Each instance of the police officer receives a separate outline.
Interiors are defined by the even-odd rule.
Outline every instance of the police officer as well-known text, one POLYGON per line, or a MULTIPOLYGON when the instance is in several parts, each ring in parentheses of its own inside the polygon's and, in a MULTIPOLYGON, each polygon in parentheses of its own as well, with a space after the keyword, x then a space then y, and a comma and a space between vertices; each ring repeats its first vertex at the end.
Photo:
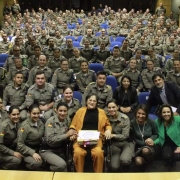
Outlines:
POLYGON ((66 49, 65 47, 62 51, 62 55, 67 59, 69 59, 73 57, 74 56, 73 53, 73 44, 72 39, 66 39, 66 49))
POLYGON ((53 55, 49 60, 48 67, 52 70, 53 74, 57 68, 58 69, 60 66, 62 59, 65 59, 65 57, 61 55, 61 50, 59 48, 55 48, 54 51, 53 55))
POLYGON ((41 53, 41 47, 37 45, 34 47, 34 55, 33 55, 28 58, 28 62, 27 66, 30 71, 33 67, 38 66, 38 60, 41 53))
POLYGON ((162 73, 161 70, 161 68, 157 67, 154 66, 154 61, 150 59, 146 61, 146 68, 148 69, 144 69, 141 74, 142 80, 143 83, 145 88, 146 88, 146 90, 150 91, 151 87, 155 85, 154 84, 152 80, 152 76, 157 73, 162 73))
POLYGON ((169 71, 169 72, 166 77, 167 82, 168 81, 172 81, 175 82, 180 88, 180 63, 179 59, 175 59, 173 62, 174 70, 169 71))
POLYGON ((27 46, 26 51, 26 55, 29 57, 33 55, 34 55, 34 50, 36 45, 38 45, 36 41, 36 38, 32 36, 30 39, 30 45, 27 46))
POLYGON ((49 59, 53 56, 54 49, 56 48, 54 40, 51 36, 48 40, 48 46, 46 47, 44 47, 43 52, 49 59))
POLYGON ((16 73, 13 79, 14 82, 10 84, 7 85, 4 91, 3 96, 3 106, 15 105, 19 107, 21 120, 23 121, 27 118, 27 114, 26 107, 24 103, 26 94, 28 89, 28 85, 23 83, 23 76, 22 72, 16 72, 16 73))
POLYGON ((104 66, 104 70, 109 74, 117 78, 120 76, 121 72, 124 68, 126 64, 125 65, 125 60, 124 58, 120 56, 120 50, 118 46, 115 46, 113 49, 113 56, 110 56, 110 57, 106 59, 104 66))
POLYGON ((36 72, 40 70, 44 72, 46 77, 46 81, 49 82, 51 82, 52 72, 52 70, 48 67, 47 66, 48 62, 46 56, 44 55, 40 55, 39 58, 38 62, 38 66, 35 66, 34 69, 33 67, 29 73, 28 82, 27 82, 29 85, 30 86, 35 83, 34 82, 36 72))
POLYGON ((96 56, 96 62, 104 64, 106 59, 109 57, 110 57, 110 51, 104 46, 106 45, 104 41, 103 40, 100 44, 100 45, 99 49, 95 52, 96 56))
POLYGON ((7 39, 7 34, 3 33, 2 35, 2 39, 4 40, 0 41, 0 54, 4 53, 8 53, 9 50, 11 46, 11 41, 10 43, 7 39))
POLYGON ((82 104, 84 107, 86 103, 85 102, 86 96, 91 93, 96 94, 97 94, 98 98, 97 106, 100 108, 104 109, 106 106, 107 102, 109 102, 112 98, 113 93, 112 90, 111 86, 107 85, 106 84, 106 72, 104 71, 99 71, 97 74, 97 78, 96 82, 93 82, 88 85, 85 90, 84 94, 83 95, 82 104))
POLYGON ((107 34, 106 36, 106 32, 105 29, 102 29, 101 31, 101 35, 97 37, 97 45, 100 46, 101 42, 104 42, 105 43, 105 47, 109 46, 110 44, 110 38, 107 34))
POLYGON ((3 106, 3 101, 1 97, 0 100, 0 124, 6 119, 9 117, 6 110, 5 110, 3 106))
POLYGON ((76 83, 80 92, 83 94, 85 90, 85 89, 89 83, 97 81, 96 80, 96 76, 94 71, 93 70, 89 70, 88 67, 88 63, 85 59, 84 61, 81 61, 80 66, 81 70, 76 74, 76 83))
POLYGON ((73 89, 75 85, 74 80, 74 73, 72 69, 69 69, 69 63, 67 59, 62 59, 60 65, 61 67, 56 69, 56 70, 53 75, 51 83, 56 89, 57 87, 58 93, 62 94, 63 87, 66 85, 70 85, 73 89))
POLYGON ((42 165, 42 159, 40 155, 37 153, 39 153, 40 145, 42 141, 42 138, 44 134, 44 125, 42 121, 40 119, 40 109, 37 104, 33 104, 29 106, 29 116, 21 125, 21 126, 18 131, 17 148, 18 151, 22 154, 24 158, 24 162, 26 163, 26 167, 31 170, 40 170, 40 169, 42 165))
POLYGON ((14 75, 15 77, 16 72, 21 72, 23 75, 23 82, 26 83, 28 79, 29 71, 29 69, 25 67, 23 67, 22 63, 22 59, 20 58, 16 58, 14 59, 15 67, 12 67, 8 73, 7 74, 7 84, 12 83, 13 81, 14 75))
POLYGON ((81 56, 80 57, 80 52, 78 48, 74 48, 73 51, 74 57, 70 58, 69 61, 69 68, 72 69, 73 69, 74 73, 76 73, 80 71, 80 62, 84 60, 85 60, 85 58, 81 56))
POLYGON ((2 168, 7 170, 14 169, 18 169, 18 167, 20 164, 23 156, 22 155, 22 154, 16 151, 17 141, 17 133, 18 129, 20 126, 19 117, 20 119, 20 114, 18 106, 11 106, 9 110, 9 118, 3 121, 0 126, 0 154, 1 164, 2 168))
POLYGON ((46 79, 45 72, 41 71, 37 71, 35 75, 35 84, 30 87, 27 94, 25 102, 26 107, 29 108, 30 105, 34 103, 38 104, 40 109, 43 113, 43 118, 46 120, 50 117, 53 111, 52 109, 54 102, 53 102, 55 97, 57 96, 57 93, 53 86, 53 85, 50 84, 46 82, 46 79))
POLYGON ((40 154, 45 161, 49 164, 50 164, 50 168, 52 171, 59 172, 66 172, 67 170, 67 166, 65 161, 65 157, 67 142, 70 136, 74 135, 74 130, 70 129, 69 131, 68 129, 71 121, 70 120, 67 116, 68 112, 68 106, 65 102, 60 102, 57 106, 57 114, 56 114, 48 119, 45 125, 45 140, 41 152, 40 150, 40 154))
POLYGON ((44 28, 41 32, 41 36, 38 37, 37 40, 40 45, 42 48, 47 45, 46 43, 48 39, 48 37, 45 29, 44 28))
POLYGON ((6 70, 4 68, 0 67, 0 97, 2 97, 4 86, 5 88, 5 80, 4 82, 6 75, 6 70))

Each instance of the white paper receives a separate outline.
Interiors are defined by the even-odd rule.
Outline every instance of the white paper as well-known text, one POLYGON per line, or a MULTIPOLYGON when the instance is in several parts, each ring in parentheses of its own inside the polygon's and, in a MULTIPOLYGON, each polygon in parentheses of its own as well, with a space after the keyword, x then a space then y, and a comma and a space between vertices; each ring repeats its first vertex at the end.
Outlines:
POLYGON ((80 130, 78 134, 78 139, 76 140, 81 141, 96 140, 98 140, 100 135, 100 132, 99 132, 95 130, 94 131, 92 130, 80 130))
POLYGON ((9 111, 10 106, 6 106, 6 111, 9 111))
POLYGON ((173 112, 176 112, 177 108, 172 106, 171 107, 173 112))

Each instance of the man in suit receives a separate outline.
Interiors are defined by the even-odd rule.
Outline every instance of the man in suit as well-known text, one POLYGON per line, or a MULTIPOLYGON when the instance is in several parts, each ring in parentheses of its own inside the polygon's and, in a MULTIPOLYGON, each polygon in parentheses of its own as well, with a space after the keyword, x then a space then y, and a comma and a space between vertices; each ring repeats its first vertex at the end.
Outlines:
POLYGON ((154 74, 152 77, 153 82, 155 86, 152 87, 150 91, 150 95, 147 104, 149 108, 149 109, 153 106, 158 106, 164 104, 169 104, 169 105, 174 107, 177 108, 175 112, 174 111, 174 115, 179 115, 180 113, 180 90, 178 86, 173 82, 165 82, 164 78, 162 74, 154 74))

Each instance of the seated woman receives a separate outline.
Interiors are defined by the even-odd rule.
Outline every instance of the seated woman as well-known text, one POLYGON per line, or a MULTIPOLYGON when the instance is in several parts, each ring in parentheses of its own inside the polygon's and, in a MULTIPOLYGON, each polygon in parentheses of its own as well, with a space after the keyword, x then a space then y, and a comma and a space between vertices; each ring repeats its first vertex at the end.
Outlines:
POLYGON ((72 87, 67 85, 67 87, 66 85, 63 89, 63 95, 59 100, 58 98, 54 104, 53 108, 54 110, 54 114, 56 114, 57 106, 59 102, 63 102, 67 103, 68 107, 68 115, 71 120, 74 116, 76 112, 81 106, 81 104, 78 99, 74 98, 73 97, 73 91, 72 87))
MULTIPOLYGON (((97 108, 97 95, 95 94, 89 94, 86 98, 86 107, 83 107, 78 110, 75 115, 70 126, 70 129, 73 129, 79 132, 79 130, 98 130, 100 133, 100 137, 96 145, 92 145, 91 149, 91 153, 93 161, 94 171, 97 172, 102 172, 103 170, 104 157, 102 148, 104 136, 108 139, 111 137, 111 133, 112 127, 111 129, 110 123, 106 115, 104 110, 97 108)), ((74 150, 74 159, 75 167, 77 172, 83 172, 84 169, 85 157, 87 153, 86 148, 83 146, 79 145, 77 141, 76 141, 73 146, 74 150)), ((78 136, 74 136, 70 139, 76 139, 77 137, 78 136)))
POLYGON ((7 113, 3 108, 3 102, 1 97, 0 100, 0 124, 6 119, 8 118, 8 114, 7 113))
POLYGON ((131 121, 132 131, 133 138, 136 144, 135 149, 136 147, 135 160, 135 164, 140 168, 144 168, 146 164, 152 162, 153 158, 158 154, 159 150, 159 146, 152 146, 153 142, 158 136, 157 128, 155 123, 156 122, 149 119, 148 118, 148 110, 146 105, 142 104, 140 104, 137 108, 136 112, 135 113, 135 119, 134 119, 131 121))
POLYGON ((74 80, 74 73, 72 69, 69 69, 69 63, 67 59, 62 59, 60 65, 59 63, 60 67, 61 68, 57 68, 54 73, 52 77, 52 79, 51 84, 55 87, 57 88, 58 92, 59 93, 61 94, 63 90, 63 87, 67 85, 70 85, 73 89, 75 85, 74 80))
POLYGON ((119 106, 119 111, 125 114, 129 117, 130 120, 134 118, 134 111, 138 104, 138 97, 136 89, 133 87, 132 86, 131 79, 128 75, 124 75, 121 79, 120 86, 118 86, 115 90, 113 94, 113 100, 114 98, 117 102, 118 108, 119 106))
POLYGON ((26 163, 26 167, 31 170, 40 170, 40 168, 42 164, 42 159, 40 155, 38 154, 42 138, 42 137, 44 134, 44 125, 40 119, 40 110, 38 105, 34 104, 32 104, 29 108, 29 118, 27 119, 22 123, 20 128, 18 132, 18 137, 17 150, 22 154, 24 158, 24 162, 26 163))
POLYGON ((9 109, 9 118, 3 121, 0 126, 0 159, 1 165, 3 168, 4 169, 9 169, 7 170, 14 169, 18 169, 19 164, 20 165, 22 157, 23 157, 22 154, 16 151, 17 141, 17 131, 20 126, 20 111, 18 107, 19 106, 11 106, 9 109))
POLYGON ((109 119, 112 127, 111 142, 112 157, 111 158, 111 170, 114 171, 118 171, 121 165, 122 165, 125 171, 126 171, 126 167, 131 163, 133 155, 134 155, 134 143, 132 143, 128 142, 129 135, 130 129, 130 121, 127 115, 124 114, 119 112, 118 110, 119 108, 116 101, 115 100, 111 100, 113 101, 108 102, 107 106, 108 116, 109 119))
POLYGON ((81 93, 84 93, 85 89, 89 83, 97 81, 96 80, 96 75, 94 71, 89 69, 88 66, 88 62, 86 60, 82 60, 80 63, 80 65, 81 71, 76 74, 76 81, 78 88, 81 93))
POLYGON ((65 158, 66 143, 70 136, 71 136, 75 133, 74 132, 71 128, 68 132, 68 130, 71 120, 67 117, 68 111, 68 106, 65 102, 60 102, 57 106, 57 114, 47 120, 45 126, 45 142, 40 153, 40 154, 44 161, 46 161, 49 165, 50 163, 50 169, 53 171, 66 172, 67 170, 67 166, 65 160, 64 161, 63 157, 65 158))
POLYGON ((171 106, 165 104, 161 106, 159 110, 159 116, 157 120, 156 121, 156 125, 157 123, 159 137, 158 138, 154 140, 154 145, 159 144, 161 147, 161 152, 163 161, 166 166, 173 166, 177 163, 175 162, 180 160, 180 136, 179 138, 180 130, 180 117, 178 116, 173 116, 173 112, 171 106))

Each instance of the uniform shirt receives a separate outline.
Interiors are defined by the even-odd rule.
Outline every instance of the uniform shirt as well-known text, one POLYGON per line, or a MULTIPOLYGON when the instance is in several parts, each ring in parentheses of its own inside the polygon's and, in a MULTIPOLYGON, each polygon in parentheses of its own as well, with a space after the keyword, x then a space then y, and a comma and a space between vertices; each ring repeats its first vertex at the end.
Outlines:
POLYGON ((84 35, 82 39, 81 40, 80 45, 84 47, 84 44, 85 40, 88 40, 90 44, 90 45, 94 46, 98 45, 96 44, 96 40, 95 36, 91 35, 93 36, 90 36, 84 35))
POLYGON ((152 76, 157 73, 161 73, 161 68, 157 67, 154 67, 152 71, 147 70, 149 69, 144 69, 141 74, 143 85, 144 83, 144 87, 148 89, 149 91, 153 85, 154 87, 154 84, 152 80, 152 76))
POLYGON ((166 72, 168 72, 174 70, 173 61, 175 60, 172 58, 170 58, 166 60, 166 62, 165 67, 164 67, 166 72))
POLYGON ((63 36, 57 37, 56 36, 53 38, 55 43, 57 47, 61 47, 62 46, 64 41, 64 37, 63 36))
POLYGON ((4 80, 5 78, 6 70, 4 68, 0 67, 0 85, 5 86, 4 80))
POLYGON ((34 55, 34 46, 33 48, 30 44, 26 49, 26 55, 29 57, 33 55, 34 55))
POLYGON ((12 67, 8 73, 7 74, 7 84, 13 83, 13 79, 15 75, 17 72, 21 72, 23 75, 23 82, 26 83, 28 79, 29 71, 29 69, 25 67, 22 67, 21 71, 20 69, 19 71, 16 67, 12 67))
POLYGON ((68 131, 70 123, 71 123, 70 119, 68 117, 63 121, 59 121, 58 116, 57 114, 52 117, 51 117, 46 121, 45 128, 45 138, 48 145, 52 147, 57 147, 64 148, 63 146, 63 142, 64 142, 68 139, 66 133, 68 131))
POLYGON ((17 132, 20 126, 20 123, 19 122, 14 124, 10 119, 7 119, 1 123, 0 130, 0 153, 7 154, 7 155, 11 155, 13 156, 15 151, 14 150, 16 149, 17 141, 17 132))
POLYGON ((92 70, 88 70, 88 72, 84 74, 82 71, 78 72, 76 75, 76 83, 78 87, 80 92, 83 93, 84 93, 85 89, 89 83, 97 81, 96 80, 96 76, 94 71, 92 70))
POLYGON ((25 102, 26 106, 28 107, 32 104, 45 105, 50 103, 54 101, 54 99, 57 95, 57 93, 53 86, 54 85, 48 84, 50 83, 45 83, 45 87, 42 89, 38 89, 37 85, 35 84, 31 86, 28 90, 28 91, 25 102))
POLYGON ((126 141, 129 136, 130 128, 130 121, 127 115, 126 115, 122 113, 118 112, 118 115, 116 119, 115 120, 112 116, 108 115, 108 118, 112 127, 112 132, 110 133, 115 134, 117 135, 112 139, 113 143, 115 140, 115 142, 119 142, 124 143, 122 142, 126 141))
POLYGON ((11 42, 7 41, 6 42, 2 41, 0 41, 0 54, 4 53, 8 53, 9 50, 11 46, 11 42))
POLYGON ((38 66, 35 66, 35 67, 31 69, 29 73, 28 82, 27 82, 29 85, 30 86, 34 84, 35 76, 37 72, 37 71, 41 70, 45 73, 46 81, 49 82, 51 81, 52 75, 52 70, 48 67, 47 66, 42 69, 38 66))
POLYGON ((51 83, 54 87, 61 88, 62 88, 66 85, 70 85, 73 88, 75 86, 74 81, 74 73, 72 69, 68 69, 67 71, 64 71, 60 68, 59 68, 54 72, 51 83))
POLYGON ((174 43, 175 44, 165 44, 163 48, 164 54, 164 56, 169 55, 173 55, 171 54, 175 51, 173 50, 178 48, 178 45, 174 43))
POLYGON ((20 107, 20 109, 24 109, 25 107, 25 105, 23 104, 25 100, 25 98, 28 88, 27 84, 24 84, 24 83, 19 87, 17 88, 13 85, 15 84, 8 84, 5 89, 3 95, 3 105, 5 106, 9 105, 13 106, 11 105, 16 105, 20 107))
POLYGON ((10 116, 8 115, 6 110, 1 109, 0 112, 0 125, 1 127, 1 123, 10 116))
POLYGON ((105 48, 105 50, 98 49, 95 53, 96 55, 96 62, 101 63, 102 60, 103 64, 107 58, 110 57, 110 51, 109 50, 105 48))
POLYGON ((100 46, 101 42, 105 42, 105 46, 109 46, 111 42, 110 41, 110 37, 107 35, 103 36, 98 36, 97 39, 97 45, 100 46))
POLYGON ((86 60, 81 56, 79 58, 73 57, 69 59, 69 68, 72 69, 73 69, 74 73, 76 73, 80 71, 81 60, 82 61, 86 60))
POLYGON ((179 88, 180 86, 180 73, 176 73, 174 70, 173 70, 169 71, 169 72, 166 77, 167 82, 168 81, 172 81, 175 82, 178 86, 179 88))
POLYGON ((132 84, 133 87, 139 90, 141 90, 143 88, 143 84, 142 84, 140 71, 137 70, 137 68, 134 72, 130 69, 127 69, 123 71, 123 75, 127 75, 131 78, 132 84))
POLYGON ((163 48, 162 44, 157 43, 159 44, 152 44, 151 46, 154 48, 155 54, 159 54, 159 55, 163 54, 163 48))
POLYGON ((67 59, 69 59, 73 57, 74 56, 73 51, 73 47, 71 48, 66 48, 62 50, 62 55, 67 59))
POLYGON ((81 56, 85 58, 89 63, 92 63, 96 61, 96 55, 94 49, 91 47, 87 48, 83 47, 85 48, 81 49, 81 56))
POLYGON ((115 58, 112 56, 110 56, 110 57, 106 59, 104 66, 104 70, 108 73, 110 74, 113 73, 119 73, 124 69, 125 65, 125 59, 122 57, 115 58))
POLYGON ((161 56, 156 54, 155 53, 153 57, 147 56, 149 55, 145 56, 146 61, 147 60, 153 60, 154 64, 154 67, 159 67, 159 68, 163 67, 164 64, 161 56))
POLYGON ((104 87, 100 88, 98 87, 96 82, 93 82, 91 83, 87 86, 83 95, 82 101, 82 105, 85 106, 86 104, 85 100, 87 95, 93 93, 91 94, 96 94, 98 97, 97 107, 104 109, 108 101, 109 102, 111 99, 112 101, 112 96, 113 94, 111 86, 105 84, 104 87))
POLYGON ((17 148, 18 152, 19 152, 24 155, 29 156, 27 155, 33 156, 34 153, 36 153, 36 149, 32 147, 36 147, 40 146, 42 138, 44 134, 44 125, 41 120, 39 120, 37 121, 37 125, 29 118, 22 123, 20 129, 18 131, 18 139, 17 148))
POLYGON ((55 46, 53 47, 44 47, 43 52, 46 56, 47 57, 50 59, 53 55, 54 51, 56 47, 55 46))
POLYGON ((118 35, 119 31, 118 28, 108 28, 107 31, 108 35, 114 37, 114 38, 118 35))
POLYGON ((30 71, 33 67, 38 66, 38 63, 39 57, 37 57, 34 55, 33 55, 29 57, 28 60, 28 65, 27 66, 30 71))
POLYGON ((60 68, 61 60, 66 58, 63 56, 58 57, 60 58, 56 58, 53 56, 49 59, 48 66, 52 71, 54 73, 56 69, 60 68))
POLYGON ((124 58, 126 60, 124 61, 129 61, 132 56, 132 50, 128 48, 125 50, 121 47, 120 50, 120 56, 124 58))
POLYGON ((48 38, 48 36, 39 36, 37 40, 38 42, 41 46, 45 46, 47 42, 48 38))
MULTIPOLYGON (((81 104, 78 99, 74 98, 72 98, 72 100, 70 104, 67 106, 69 106, 68 111, 68 115, 71 120, 72 120, 72 119, 74 116, 76 112, 81 106, 81 104)), ((56 111, 57 105, 61 102, 66 102, 64 98, 64 97, 57 99, 56 102, 55 102, 53 107, 54 111, 56 111)))

